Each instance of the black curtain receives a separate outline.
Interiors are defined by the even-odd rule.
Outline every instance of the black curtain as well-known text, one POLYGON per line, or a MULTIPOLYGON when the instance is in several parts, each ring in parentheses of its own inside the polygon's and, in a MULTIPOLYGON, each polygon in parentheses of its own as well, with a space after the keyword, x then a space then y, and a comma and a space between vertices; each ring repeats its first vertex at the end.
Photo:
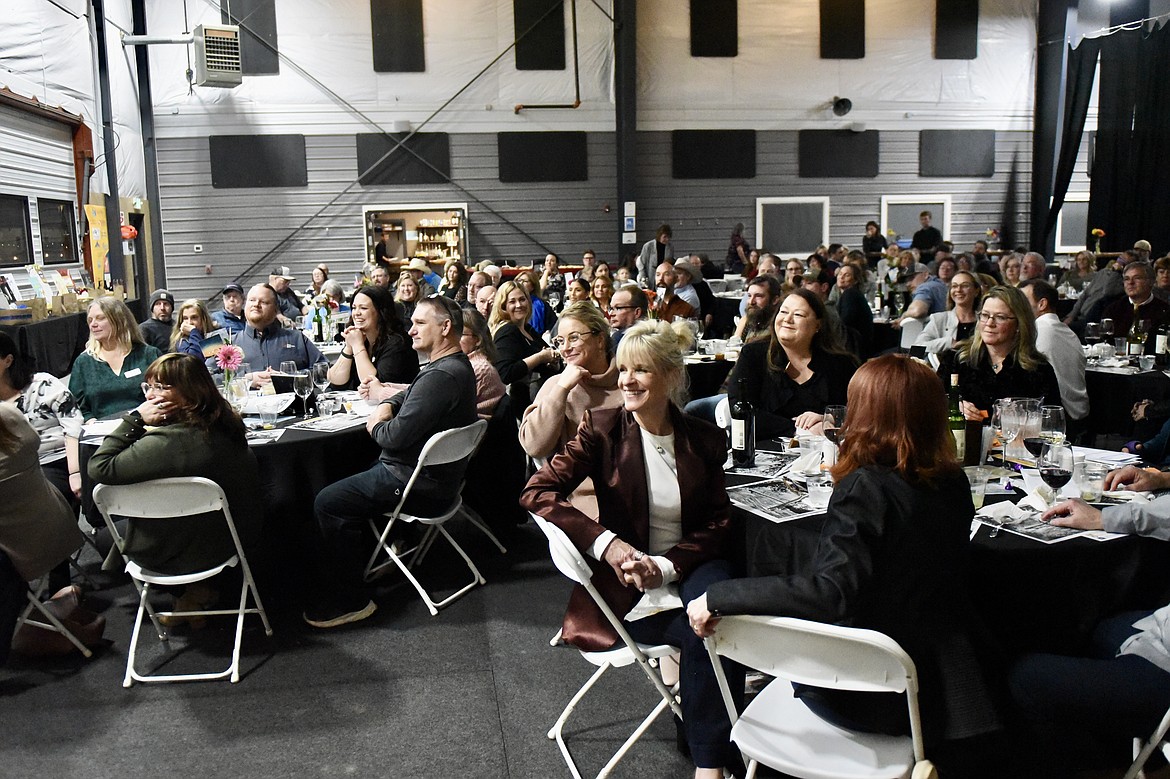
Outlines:
POLYGON ((1040 245, 1052 245, 1051 239, 1056 228, 1057 216, 1064 203, 1079 152, 1102 39, 1083 39, 1076 48, 1070 48, 1068 54, 1065 106, 1059 156, 1054 179, 1051 207, 1048 212, 1043 234, 1044 242, 1040 245))
POLYGON ((1170 195, 1161 177, 1170 162, 1170 80, 1163 77, 1170 65, 1170 29, 1165 27, 1148 34, 1141 30, 1114 33, 1101 41, 1101 75, 1096 152, 1093 166, 1089 210, 1089 229, 1099 227, 1107 232, 1102 244, 1103 250, 1119 251, 1130 247, 1138 239, 1150 240, 1156 256, 1170 252, 1170 221, 1166 218, 1170 195))

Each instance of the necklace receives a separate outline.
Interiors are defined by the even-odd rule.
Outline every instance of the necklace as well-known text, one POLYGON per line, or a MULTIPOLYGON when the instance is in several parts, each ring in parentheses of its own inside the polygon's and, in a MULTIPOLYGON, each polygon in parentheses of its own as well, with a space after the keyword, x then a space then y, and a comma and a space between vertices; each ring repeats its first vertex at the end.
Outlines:
POLYGON ((1002 361, 998 363, 992 363, 992 368, 994 372, 998 374, 1001 370, 1003 366, 1003 362, 1002 361))

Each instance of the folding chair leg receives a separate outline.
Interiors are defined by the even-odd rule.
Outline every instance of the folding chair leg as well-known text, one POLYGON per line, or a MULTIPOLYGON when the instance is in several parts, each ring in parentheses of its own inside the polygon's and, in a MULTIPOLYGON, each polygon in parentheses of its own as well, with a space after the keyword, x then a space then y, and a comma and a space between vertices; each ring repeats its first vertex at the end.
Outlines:
POLYGON ((17 622, 17 629, 22 624, 28 624, 42 629, 55 630, 64 636, 71 643, 87 658, 92 658, 92 653, 35 595, 30 589, 27 594, 29 603, 21 617, 17 622), (48 621, 49 625, 28 619, 34 608, 48 621))
POLYGON ((667 707, 666 699, 660 699, 655 707, 627 739, 598 774, 598 779, 608 777, 627 752, 641 737, 647 729, 651 726, 667 707))
MULTIPOLYGON (((137 647, 142 625, 142 616, 148 605, 147 600, 149 593, 149 584, 144 584, 139 588, 140 596, 140 602, 135 616, 135 620, 127 653, 127 664, 123 684, 125 688, 131 687, 135 678, 135 672, 134 667, 137 647)), ((165 631, 159 625, 160 640, 165 640, 165 631)), ((152 620, 157 621, 152 613, 152 620)))
POLYGON ((465 503, 460 512, 468 521, 471 524, 485 534, 489 539, 498 549, 502 554, 506 554, 506 549, 474 509, 469 508, 465 503))
POLYGON ((562 731, 565 724, 577 705, 604 674, 612 667, 608 662, 598 667, 589 679, 570 700, 563 711, 547 734, 548 738, 556 741, 566 763, 575 779, 582 779, 581 775, 564 740, 562 731))
POLYGON ((759 763, 752 758, 749 762, 745 776, 745 779, 756 779, 757 771, 759 763))

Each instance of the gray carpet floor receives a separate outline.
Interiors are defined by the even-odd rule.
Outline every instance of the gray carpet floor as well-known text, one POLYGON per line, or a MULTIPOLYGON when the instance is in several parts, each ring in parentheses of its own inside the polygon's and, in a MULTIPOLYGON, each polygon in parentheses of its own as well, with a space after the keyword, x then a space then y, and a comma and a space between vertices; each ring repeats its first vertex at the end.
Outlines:
MULTIPOLYGON (((106 615, 109 645, 89 660, 34 661, 15 657, 0 672, 0 707, 5 725, 0 745, 0 775, 7 777, 224 777, 379 776, 402 777, 566 777, 570 774, 547 731, 571 696, 594 670, 574 649, 548 645, 559 624, 570 586, 549 561, 543 536, 529 523, 506 540, 508 555, 503 555, 467 527, 455 532, 489 581, 433 617, 408 585, 394 582, 378 591, 379 613, 362 624, 326 631, 311 630, 271 591, 275 634, 267 639, 256 616, 246 622, 241 681, 121 686, 137 595, 127 579, 113 580, 86 596, 86 605, 106 615)), ((613 669, 571 717, 565 732, 584 775, 593 776, 657 700, 655 691, 637 668, 613 669)), ((169 655, 147 629, 140 641, 142 666, 165 662, 167 672, 225 668, 230 658, 233 618, 215 618, 205 630, 177 630, 169 655)), ((673 721, 664 715, 629 753, 614 775, 655 778, 690 776, 691 763, 676 751, 673 721)), ((436 555, 422 570, 445 571, 451 561, 436 555)))

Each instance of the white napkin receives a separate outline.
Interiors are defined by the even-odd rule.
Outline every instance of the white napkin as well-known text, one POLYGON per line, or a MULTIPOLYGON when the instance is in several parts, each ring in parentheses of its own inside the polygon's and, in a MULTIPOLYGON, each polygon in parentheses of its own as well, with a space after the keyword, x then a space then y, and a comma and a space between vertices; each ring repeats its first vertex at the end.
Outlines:
POLYGON ((794 461, 790 468, 790 472, 796 474, 803 474, 813 472, 819 470, 822 460, 822 453, 818 447, 812 451, 807 451, 794 461))
POLYGON ((671 584, 655 589, 645 591, 642 597, 639 601, 624 618, 629 621, 635 621, 663 611, 684 608, 676 585, 671 584))
POLYGON ((1103 496, 1114 500, 1138 503, 1147 503, 1153 499, 1153 493, 1124 490, 1104 491, 1103 496))
POLYGON ((258 414, 264 412, 280 414, 290 407, 296 398, 295 393, 281 393, 283 394, 264 395, 256 396, 251 394, 243 406, 242 413, 247 414, 258 414))

